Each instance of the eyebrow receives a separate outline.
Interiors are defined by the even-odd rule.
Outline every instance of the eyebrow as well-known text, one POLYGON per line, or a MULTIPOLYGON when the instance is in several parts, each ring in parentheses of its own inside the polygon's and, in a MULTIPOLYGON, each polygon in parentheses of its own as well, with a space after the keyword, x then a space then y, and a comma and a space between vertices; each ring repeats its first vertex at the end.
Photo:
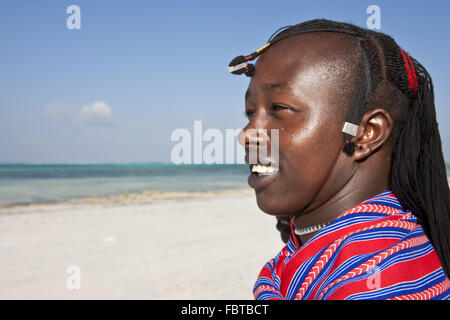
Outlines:
MULTIPOLYGON (((262 88, 265 90, 287 90, 292 91, 292 89, 289 84, 288 82, 284 81, 280 82, 274 83, 268 83, 262 84, 262 88)), ((245 94, 245 99, 248 99, 250 93, 248 89, 245 94)))

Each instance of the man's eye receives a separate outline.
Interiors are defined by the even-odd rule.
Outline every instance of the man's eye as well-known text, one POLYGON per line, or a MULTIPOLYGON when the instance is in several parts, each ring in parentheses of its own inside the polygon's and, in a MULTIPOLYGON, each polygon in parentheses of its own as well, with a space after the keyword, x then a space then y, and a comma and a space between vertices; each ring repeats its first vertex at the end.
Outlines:
POLYGON ((245 117, 250 118, 254 115, 254 111, 245 111, 244 114, 245 117))
POLYGON ((275 111, 289 110, 289 107, 277 104, 273 104, 275 105, 272 105, 272 110, 275 111))

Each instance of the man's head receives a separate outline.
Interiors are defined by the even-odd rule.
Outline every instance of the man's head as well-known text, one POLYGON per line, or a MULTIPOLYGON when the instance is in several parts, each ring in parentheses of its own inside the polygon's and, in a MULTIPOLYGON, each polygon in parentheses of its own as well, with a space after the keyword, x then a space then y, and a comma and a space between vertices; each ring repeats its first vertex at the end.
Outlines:
POLYGON ((356 79, 360 52, 357 40, 350 35, 326 32, 317 32, 295 35, 276 43, 267 50, 256 63, 255 72, 250 82, 246 96, 246 112, 249 117, 249 124, 243 129, 244 135, 240 138, 248 150, 251 143, 257 140, 261 147, 270 145, 270 134, 266 137, 256 137, 251 129, 279 129, 279 172, 271 177, 255 177, 255 173, 249 178, 256 192, 258 204, 263 211, 272 214, 297 214, 303 211, 308 211, 323 204, 351 181, 355 174, 363 175, 370 180, 371 173, 379 176, 381 171, 386 182, 389 171, 389 154, 385 142, 393 125, 392 119, 386 110, 379 108, 368 116, 360 126, 362 131, 355 139, 358 148, 350 156, 342 152, 343 144, 342 128, 346 119, 356 79), (365 158, 365 163, 357 170, 358 164, 365 158), (376 151, 380 152, 378 156, 368 157, 376 151))

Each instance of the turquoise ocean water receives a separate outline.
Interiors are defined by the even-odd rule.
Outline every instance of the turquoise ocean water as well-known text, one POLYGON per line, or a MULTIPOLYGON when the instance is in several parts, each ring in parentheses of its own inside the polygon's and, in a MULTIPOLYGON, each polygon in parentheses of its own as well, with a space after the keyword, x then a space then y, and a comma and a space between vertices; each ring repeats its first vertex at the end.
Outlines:
POLYGON ((109 195, 125 193, 136 193, 147 190, 167 192, 188 192, 248 188, 247 179, 249 172, 248 166, 244 165, 184 165, 162 164, 108 164, 74 165, 55 165, 45 164, 41 165, 3 164, 0 168, 0 206, 16 204, 24 204, 54 202, 58 202, 95 195, 109 195))

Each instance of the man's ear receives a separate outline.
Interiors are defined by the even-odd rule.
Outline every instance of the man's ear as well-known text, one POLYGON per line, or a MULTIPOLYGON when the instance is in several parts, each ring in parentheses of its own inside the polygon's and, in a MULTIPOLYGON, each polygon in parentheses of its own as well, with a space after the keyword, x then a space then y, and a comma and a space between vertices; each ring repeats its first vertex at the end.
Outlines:
POLYGON ((358 127, 357 135, 353 139, 356 145, 355 150, 352 156, 353 160, 362 160, 368 157, 386 142, 391 132, 393 125, 393 121, 389 113, 384 109, 378 108, 380 109, 374 109, 367 112, 362 119, 358 127))

